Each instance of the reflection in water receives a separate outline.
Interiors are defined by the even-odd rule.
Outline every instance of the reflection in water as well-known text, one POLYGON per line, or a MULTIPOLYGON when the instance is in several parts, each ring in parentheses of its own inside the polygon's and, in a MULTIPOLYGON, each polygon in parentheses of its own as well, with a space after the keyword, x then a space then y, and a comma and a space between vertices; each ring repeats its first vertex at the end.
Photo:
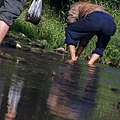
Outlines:
MULTIPOLYGON (((16 69, 14 70, 15 71, 11 70, 13 73, 11 79, 11 83, 8 94, 7 103, 7 112, 5 114, 4 120, 14 120, 16 118, 17 112, 18 103, 19 103, 21 95, 21 92, 23 88, 24 84, 24 79, 23 77, 19 77, 16 73, 18 72, 20 66, 18 64, 17 65, 18 61, 15 65, 13 69, 16 69)), ((0 83, 0 88, 1 86, 0 93, 0 94, 4 94, 4 92, 5 82, 2 82, 3 84, 0 83)), ((2 105, 4 101, 2 97, 0 97, 0 109, 2 109, 1 106, 2 105)), ((1 49, 0 51, 0 55, 3 55, 7 53, 4 53, 1 49)), ((6 60, 7 60, 6 58, 5 60, 0 58, 0 64, 6 60)), ((8 56, 10 55, 8 54, 7 54, 8 56)), ((9 59, 8 62, 10 62, 9 59)), ((1 74, 0 78, 2 76, 1 74)), ((1 66, 0 68, 2 68, 1 66)), ((12 61, 11 62, 12 64, 12 61)))
POLYGON ((13 74, 11 80, 11 84, 8 95, 8 108, 7 106, 8 109, 6 114, 5 115, 5 120, 11 119, 11 120, 15 118, 16 117, 18 104, 21 96, 21 90, 23 89, 24 81, 23 83, 23 78, 16 76, 18 75, 13 74))
POLYGON ((82 80, 81 69, 80 65, 77 64, 79 63, 75 63, 74 66, 66 64, 63 64, 65 65, 59 67, 56 71, 56 73, 53 77, 53 81, 50 93, 47 102, 50 113, 65 118, 79 120, 86 120, 91 116, 95 106, 96 106, 95 99, 96 92, 97 88, 98 70, 98 68, 94 67, 89 67, 88 75, 87 75, 85 80, 83 81, 82 80), (82 83, 84 82, 84 84, 82 83), (84 90, 81 90, 82 89, 84 90))
POLYGON ((33 54, 28 52, 16 51, 16 53, 14 49, 5 49, 5 53, 9 53, 15 58, 21 57, 26 59, 27 63, 20 62, 16 64, 16 61, 2 58, 0 56, 0 120, 72 120, 70 119, 79 120, 120 120, 120 116, 117 114, 120 110, 120 79, 120 70, 112 67, 103 66, 99 65, 99 67, 89 67, 85 61, 79 61, 73 65, 64 64, 60 62, 61 56, 54 54, 50 53, 46 53, 43 55, 33 54), (11 112, 10 109, 13 109, 14 116, 8 118, 5 115, 11 112), (51 76, 51 72, 56 73, 51 76), (13 103, 13 106, 9 105, 13 103), (50 85, 52 81, 52 86, 50 85))

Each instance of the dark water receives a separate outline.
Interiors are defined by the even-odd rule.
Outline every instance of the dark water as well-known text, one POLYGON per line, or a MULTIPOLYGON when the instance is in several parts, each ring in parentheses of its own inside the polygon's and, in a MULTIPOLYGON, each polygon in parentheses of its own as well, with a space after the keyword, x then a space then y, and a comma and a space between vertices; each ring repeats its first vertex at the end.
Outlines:
POLYGON ((18 57, 18 60, 8 59, 4 58, 0 58, 0 120, 14 120, 13 118, 15 117, 15 120, 73 120, 120 120, 120 116, 119 112, 120 108, 120 70, 117 68, 105 66, 97 64, 93 67, 88 66, 86 61, 79 61, 73 65, 69 65, 61 62, 61 59, 65 56, 52 53, 36 54, 27 52, 23 52, 18 50, 6 48, 1 48, 1 50, 8 53, 14 57, 18 57), (26 62, 19 61, 19 57, 25 58, 26 62))

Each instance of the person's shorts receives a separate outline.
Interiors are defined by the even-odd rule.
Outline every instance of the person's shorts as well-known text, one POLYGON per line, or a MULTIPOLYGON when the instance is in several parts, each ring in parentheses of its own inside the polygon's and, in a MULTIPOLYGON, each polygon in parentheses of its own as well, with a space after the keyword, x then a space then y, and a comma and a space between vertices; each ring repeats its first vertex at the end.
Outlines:
POLYGON ((23 9, 24 5, 25 4, 27 0, 0 0, 0 6, 1 4, 0 9, 0 20, 4 21, 4 22, 10 26, 14 23, 14 20, 18 18, 20 15, 23 9))

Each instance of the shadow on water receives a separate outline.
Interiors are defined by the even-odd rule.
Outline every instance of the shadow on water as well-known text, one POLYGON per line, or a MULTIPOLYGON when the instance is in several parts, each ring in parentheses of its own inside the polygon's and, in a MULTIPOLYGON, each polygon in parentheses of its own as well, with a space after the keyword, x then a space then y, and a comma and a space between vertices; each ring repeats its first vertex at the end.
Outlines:
POLYGON ((36 54, 18 50, 6 48, 1 48, 1 50, 11 55, 11 59, 0 57, 0 120, 73 120, 119 120, 120 118, 119 114, 120 110, 120 95, 119 91, 120 85, 120 73, 119 69, 107 66, 97 65, 93 67, 87 65, 85 61, 79 61, 71 65, 60 62, 64 55, 55 54, 57 53, 52 53, 36 54), (19 59, 23 57, 25 59, 19 59))

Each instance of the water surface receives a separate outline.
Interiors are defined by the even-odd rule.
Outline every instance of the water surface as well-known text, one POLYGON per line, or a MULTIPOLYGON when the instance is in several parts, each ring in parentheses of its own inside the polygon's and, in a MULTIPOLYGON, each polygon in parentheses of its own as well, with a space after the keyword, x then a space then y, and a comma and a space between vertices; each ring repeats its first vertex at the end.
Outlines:
POLYGON ((54 53, 50 53, 38 54, 7 48, 1 48, 0 50, 10 54, 15 58, 10 60, 5 58, 0 57, 0 120, 120 120, 119 108, 120 104, 120 72, 119 68, 116 68, 103 65, 97 64, 93 67, 88 66, 86 61, 80 60, 73 65, 66 64, 60 61, 66 56, 54 53), (27 62, 19 60, 20 57, 24 58, 27 62))

